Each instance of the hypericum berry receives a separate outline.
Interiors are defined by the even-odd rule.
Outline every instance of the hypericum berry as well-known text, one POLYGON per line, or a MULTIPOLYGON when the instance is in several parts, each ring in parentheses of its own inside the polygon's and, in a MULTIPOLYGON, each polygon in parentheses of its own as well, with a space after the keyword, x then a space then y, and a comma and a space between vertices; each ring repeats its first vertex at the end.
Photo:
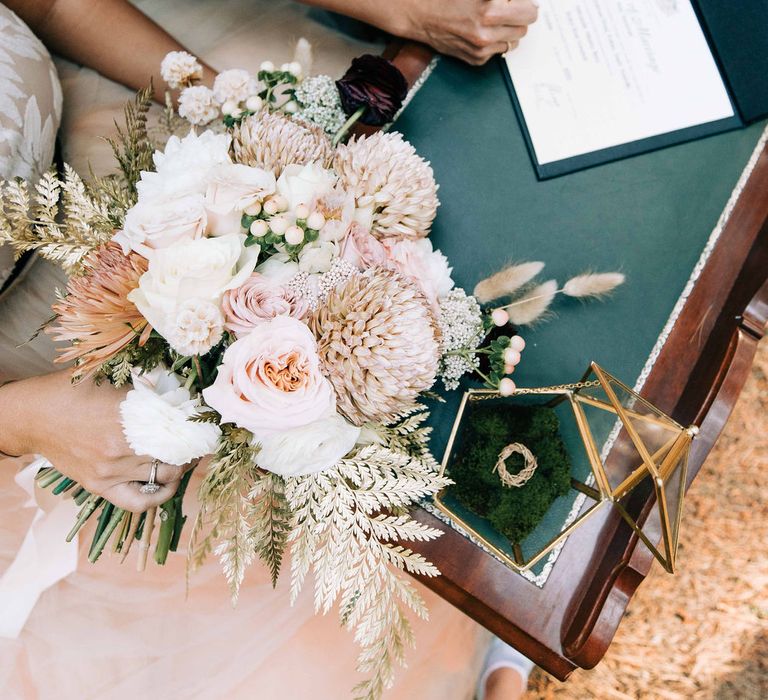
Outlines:
POLYGON ((521 353, 511 347, 507 347, 504 351, 503 358, 505 364, 515 366, 521 361, 521 353))
POLYGON ((285 232, 285 240, 287 244, 294 245, 298 245, 302 243, 304 239, 304 232, 302 228, 294 225, 287 228, 285 232))
POLYGON ((288 228, 290 224, 289 220, 283 216, 276 216, 269 220, 269 227, 273 233, 280 235, 284 234, 288 228))
POLYGON ((326 220, 323 214, 319 210, 311 213, 307 219, 307 225, 310 229, 319 230, 325 226, 326 220))
POLYGON ((511 379, 506 377, 500 381, 498 389, 500 395, 506 397, 511 396, 516 389, 516 383, 511 379))
POLYGON ((256 237, 262 237, 266 235, 269 231, 269 227, 266 221, 260 219, 256 219, 251 225, 249 230, 252 235, 256 237))
POLYGON ((266 60, 261 63, 260 67, 260 71, 269 72, 275 72, 275 66, 272 61, 266 60))
POLYGON ((250 111, 255 112, 260 110, 263 105, 263 101, 261 97, 256 95, 248 98, 246 102, 246 108, 250 111))
POLYGON ((278 204, 275 198, 269 198, 263 205, 263 210, 267 215, 272 216, 278 212, 278 204))
POLYGON ((510 347, 518 352, 522 352, 526 345, 525 341, 520 335, 514 335, 510 340, 510 347))
POLYGON ((310 212, 309 207, 304 204, 299 204, 295 209, 295 214, 297 219, 304 220, 308 219, 310 212))
POLYGON ((289 207, 289 202, 283 195, 277 194, 272 197, 272 199, 278 207, 277 211, 280 212, 286 211, 289 207))
POLYGON ((509 321, 509 314, 504 308, 498 308, 493 310, 491 318, 495 326, 500 327, 506 325, 509 321))
POLYGON ((227 100, 221 105, 221 110, 224 115, 234 116, 238 112, 240 111, 237 103, 233 100, 227 100))
POLYGON ((250 216, 258 216, 262 209, 261 203, 257 202, 245 208, 244 213, 250 216))

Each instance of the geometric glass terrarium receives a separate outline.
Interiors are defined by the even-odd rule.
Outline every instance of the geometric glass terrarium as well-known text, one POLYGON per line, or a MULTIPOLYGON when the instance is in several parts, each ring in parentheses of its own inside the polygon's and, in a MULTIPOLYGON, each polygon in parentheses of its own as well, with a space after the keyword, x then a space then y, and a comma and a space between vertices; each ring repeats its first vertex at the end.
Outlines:
POLYGON ((506 398, 494 390, 474 389, 464 393, 440 468, 456 482, 436 496, 433 504, 514 570, 537 572, 543 561, 565 538, 601 509, 614 507, 668 571, 674 570, 690 444, 697 429, 682 427, 593 362, 582 382, 543 388, 519 388, 506 398), (640 512, 637 502, 645 504, 653 493, 662 529, 661 549, 657 548, 632 514, 640 512), (515 474, 530 475, 530 480, 518 486, 515 474), (500 478, 499 467, 513 482, 500 478))

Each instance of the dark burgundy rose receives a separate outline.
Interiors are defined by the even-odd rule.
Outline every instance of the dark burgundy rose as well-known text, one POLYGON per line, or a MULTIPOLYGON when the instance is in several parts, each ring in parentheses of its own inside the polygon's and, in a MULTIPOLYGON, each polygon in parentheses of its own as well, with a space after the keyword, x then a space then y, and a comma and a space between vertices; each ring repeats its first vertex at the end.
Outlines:
POLYGON ((360 120, 364 125, 380 126, 391 122, 400 108, 407 94, 408 86, 405 77, 391 62, 379 56, 364 55, 354 59, 346 74, 336 82, 344 111, 350 117, 362 107, 366 108, 360 120))

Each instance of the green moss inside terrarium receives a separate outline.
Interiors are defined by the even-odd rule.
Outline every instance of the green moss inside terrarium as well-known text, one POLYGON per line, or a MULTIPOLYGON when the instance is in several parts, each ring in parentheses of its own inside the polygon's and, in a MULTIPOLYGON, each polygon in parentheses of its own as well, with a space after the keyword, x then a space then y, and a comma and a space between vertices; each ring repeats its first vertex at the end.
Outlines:
MULTIPOLYGON (((545 406, 515 406, 484 403, 472 407, 465 419, 456 453, 450 464, 450 476, 456 483, 450 487, 450 495, 467 509, 488 520, 495 529, 512 542, 520 542, 537 527, 556 498, 567 494, 570 489, 571 463, 559 431, 559 420, 554 410, 545 406), (509 443, 521 443, 527 446, 537 458, 538 466, 532 478, 523 487, 508 487, 503 485, 494 469, 499 454, 509 443)), ((524 461, 521 455, 515 454, 506 460, 507 470, 513 475, 523 468, 524 461)))

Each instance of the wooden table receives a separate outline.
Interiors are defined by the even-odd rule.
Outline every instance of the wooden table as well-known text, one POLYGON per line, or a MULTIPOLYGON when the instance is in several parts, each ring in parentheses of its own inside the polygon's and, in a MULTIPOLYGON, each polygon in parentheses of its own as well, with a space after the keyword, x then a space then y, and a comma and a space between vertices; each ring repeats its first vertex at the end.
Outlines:
MULTIPOLYGON (((592 668, 603 658, 633 594, 650 570, 654 558, 613 509, 604 509, 568 539, 545 585, 538 589, 457 532, 448 528, 424 510, 417 513, 418 520, 445 531, 444 537, 416 548, 439 566, 442 576, 422 582, 475 620, 525 654, 545 670, 563 681, 577 667, 592 668)), ((756 350, 768 320, 768 147, 764 148, 719 239, 645 383, 642 394, 682 424, 697 424, 701 429, 692 449, 688 483, 694 479, 720 434, 747 379, 756 350)), ((387 54, 413 84, 431 59, 432 53, 422 45, 391 45, 387 54)), ((639 505, 637 514, 659 541, 661 537, 650 500, 639 505)))

